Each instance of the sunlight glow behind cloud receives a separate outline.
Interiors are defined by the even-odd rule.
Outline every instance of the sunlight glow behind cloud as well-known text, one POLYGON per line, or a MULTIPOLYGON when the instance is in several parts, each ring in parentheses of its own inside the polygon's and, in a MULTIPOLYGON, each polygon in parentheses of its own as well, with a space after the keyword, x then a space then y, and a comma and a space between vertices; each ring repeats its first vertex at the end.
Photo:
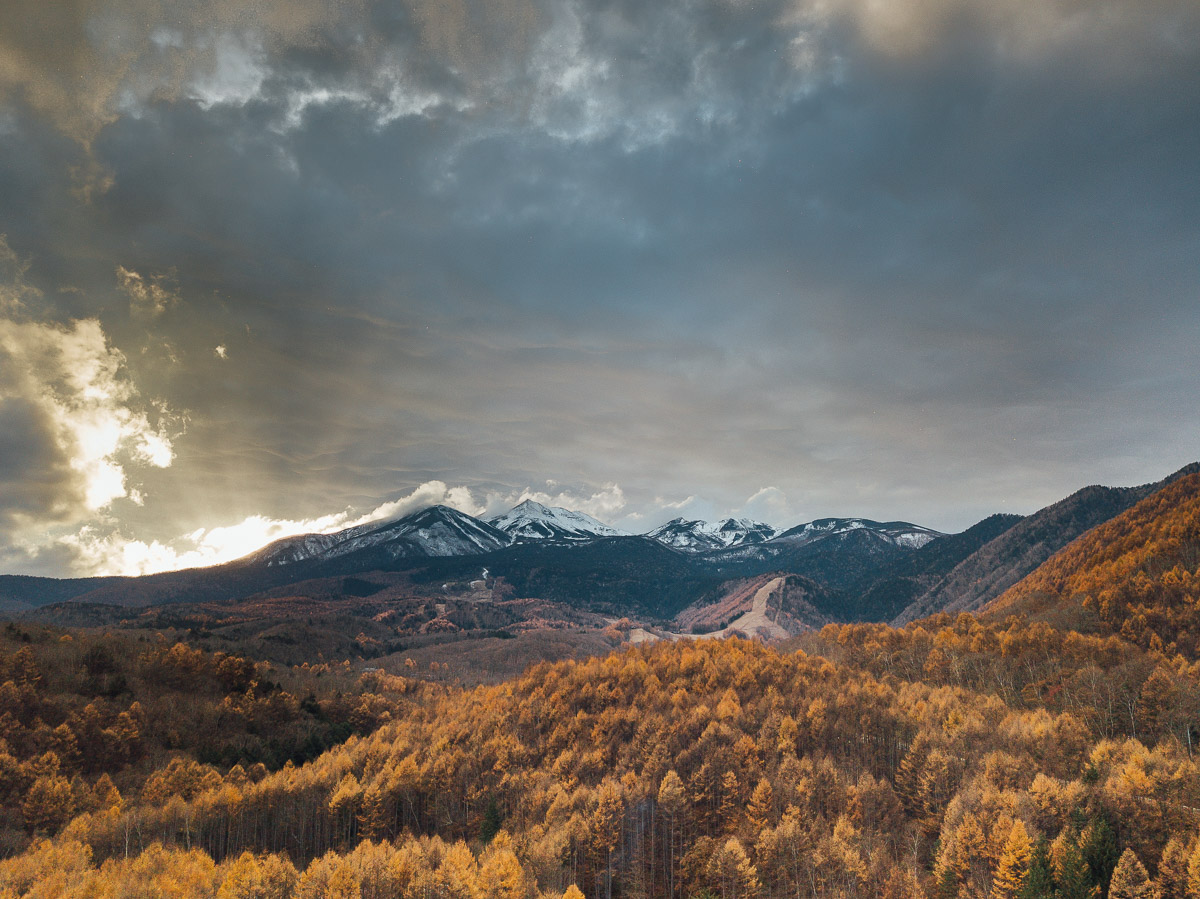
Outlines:
MULTIPOLYGON (((64 478, 57 517, 68 519, 108 508, 115 500, 130 496, 128 469, 139 464, 167 468, 173 460, 172 439, 162 427, 152 424, 146 412, 133 408, 138 392, 123 373, 124 356, 109 345, 99 322, 94 319, 79 320, 66 327, 0 318, 0 405, 17 402, 28 408, 51 444, 42 450, 61 457, 72 474, 64 478)), ((31 457, 25 461, 32 469, 40 460, 31 457)))
POLYGON ((210 566, 234 561, 282 538, 306 534, 326 534, 371 523, 390 521, 440 503, 475 516, 494 516, 528 499, 547 505, 562 506, 589 514, 607 523, 622 512, 626 504, 622 489, 613 483, 587 497, 564 491, 552 493, 527 489, 507 494, 490 493, 483 502, 478 502, 469 488, 432 480, 421 485, 405 496, 380 504, 366 513, 356 515, 352 510, 303 520, 273 519, 256 514, 233 524, 199 529, 170 541, 145 541, 127 537, 101 523, 88 524, 75 533, 60 538, 59 543, 75 553, 80 570, 99 575, 141 575, 186 568, 210 566))
POLYGON ((348 511, 302 520, 272 519, 255 514, 233 524, 200 529, 166 542, 139 540, 122 536, 118 530, 105 530, 103 525, 90 525, 60 539, 59 543, 75 552, 81 570, 102 575, 140 575, 180 569, 216 565, 236 560, 282 538, 306 534, 325 534, 376 522, 385 522, 437 504, 446 505, 471 514, 481 514, 482 508, 474 503, 466 487, 450 487, 440 481, 429 481, 402 498, 384 503, 360 516, 348 511))
POLYGON ((0 235, 0 300, 0 573, 52 574, 151 570, 230 559, 286 533, 328 529, 438 501, 490 516, 525 498, 581 510, 624 530, 646 529, 673 517, 752 516, 775 524, 843 513, 958 530, 998 510, 1030 512, 1087 482, 1131 484, 1157 479, 1195 457, 1200 370, 1179 362, 1194 355, 1200 191, 1195 152, 1200 101, 1200 6, 1193 0, 1045 0, 763 0, 749 2, 263 0, 252 8, 223 0, 7 0, 0 12, 0 235))

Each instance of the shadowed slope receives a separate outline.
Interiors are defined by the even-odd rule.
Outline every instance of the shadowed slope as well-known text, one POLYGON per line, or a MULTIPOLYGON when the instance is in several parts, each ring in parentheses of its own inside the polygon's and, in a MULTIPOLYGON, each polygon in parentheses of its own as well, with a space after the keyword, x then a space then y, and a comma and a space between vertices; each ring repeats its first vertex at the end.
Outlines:
POLYGON ((912 603, 892 622, 898 626, 940 612, 977 611, 1036 569, 1056 552, 1084 533, 1120 514, 1164 486, 1200 470, 1200 464, 1193 463, 1160 482, 1129 488, 1089 486, 1023 520, 985 545, 961 563, 938 585, 912 603))
POLYGON ((1200 472, 1172 482, 1116 518, 1090 531, 986 607, 989 616, 1023 613, 1052 620, 1069 619, 1072 624, 1094 613, 1102 628, 1144 646, 1196 656, 1200 629, 1200 472))

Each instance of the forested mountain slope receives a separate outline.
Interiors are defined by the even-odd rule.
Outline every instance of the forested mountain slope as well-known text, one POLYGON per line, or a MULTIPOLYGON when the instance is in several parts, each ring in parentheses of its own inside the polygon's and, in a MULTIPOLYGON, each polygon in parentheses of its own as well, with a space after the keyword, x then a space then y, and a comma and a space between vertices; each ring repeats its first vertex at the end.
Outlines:
POLYGON ((991 617, 1016 612, 1075 624, 1086 620, 1080 612, 1097 616, 1101 627, 1134 643, 1196 658, 1200 644, 1200 472, 1171 483, 1121 515, 1081 537, 988 606, 985 611, 991 617))
POLYGON ((257 778, 288 763, 302 763, 356 733, 370 732, 431 686, 376 674, 366 677, 346 664, 279 667, 228 653, 210 653, 156 636, 104 635, 39 628, 22 629, 10 623, 0 633, 0 849, 8 854, 22 847, 30 832, 54 832, 74 814, 124 801, 119 797, 143 794, 172 764, 188 758, 199 783, 212 785, 216 770, 195 764, 215 765, 257 778))
MULTIPOLYGON (((882 624, 831 624, 773 647, 738 639, 660 641, 581 661, 537 664, 512 681, 468 689, 426 683, 415 659, 395 660, 404 676, 320 660, 288 667, 191 647, 155 633, 104 634, 11 626, 0 637, 0 807, 5 817, 0 893, 3 898, 155 896, 296 899, 776 899, 835 897, 1035 899, 1194 899, 1200 860, 1200 719, 1200 472, 1180 477, 1071 543, 977 616, 940 613, 898 629, 882 624)), ((1060 534, 1126 498, 1099 488, 1078 494, 1014 543, 1003 543, 1030 521, 988 520, 951 542, 865 564, 858 577, 889 570, 896 581, 931 578, 976 544, 1045 549, 1060 534)), ((694 572, 681 552, 634 538, 610 538, 579 547, 577 574, 617 554, 602 590, 647 609, 678 609, 688 591, 711 589, 712 571, 678 592, 641 592, 694 572)), ((456 593, 437 578, 409 611, 425 624, 496 610, 509 584, 493 575, 456 593)), ((784 586, 831 603, 825 586, 774 573, 744 584, 725 611, 766 616, 785 610, 784 586)), ((330 581, 304 614, 337 606, 348 585, 378 607, 372 623, 395 632, 388 590, 416 590, 406 575, 395 580, 330 581)), ((570 592, 566 548, 529 544, 519 554, 531 585, 570 592)), ((220 610, 195 608, 183 636, 206 641, 220 610)), ((462 560, 433 559, 416 579, 448 575, 462 560)), ((260 602, 293 603, 286 591, 260 602)), ((617 641, 635 627, 611 627, 617 641)))
POLYGON ((938 583, 960 563, 983 546, 1021 521, 1021 516, 996 514, 957 534, 947 535, 928 543, 911 553, 896 558, 890 566, 881 572, 875 572, 853 584, 846 591, 842 620, 886 621, 891 619, 921 595, 938 583))
POLYGON ((1178 736, 1175 709, 1198 699, 1197 669, 1112 638, 1058 635, 1043 624, 983 624, 966 615, 934 632, 872 625, 830 627, 808 639, 811 652, 782 652, 740 640, 654 645, 584 662, 536 665, 515 682, 463 692, 426 693, 418 705, 367 737, 353 738, 315 761, 252 781, 235 772, 198 787, 194 777, 164 777, 139 797, 85 812, 54 838, 25 855, 0 863, 0 886, 19 895, 154 895, 173 883, 180 896, 532 898, 538 896, 619 896, 783 899, 787 897, 1062 896, 1136 887, 1184 897, 1189 859, 1200 868, 1195 808, 1200 808, 1200 772, 1178 736), (1136 719, 1111 697, 1067 688, 1087 681, 1132 689, 1136 719), (1036 675, 1054 683, 1054 708, 1019 679, 1036 675), (1018 675, 1009 683, 986 675, 992 663, 1018 675), (1053 668, 1042 651, 1049 640, 1061 650, 1053 668))
POLYGON ((1087 531, 1111 519, 1168 484, 1200 470, 1200 464, 1193 463, 1159 482, 1130 488, 1091 486, 1029 516, 987 543, 963 561, 938 584, 907 607, 892 622, 899 626, 937 612, 977 611, 1034 570, 1059 550, 1087 531))

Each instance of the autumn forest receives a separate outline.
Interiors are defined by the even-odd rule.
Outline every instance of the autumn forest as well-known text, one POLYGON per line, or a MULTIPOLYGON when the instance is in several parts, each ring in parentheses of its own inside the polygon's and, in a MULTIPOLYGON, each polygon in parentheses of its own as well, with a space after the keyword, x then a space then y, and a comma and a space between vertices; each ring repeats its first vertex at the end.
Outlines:
POLYGON ((772 644, 741 638, 626 643, 580 660, 535 662, 517 678, 475 686, 438 682, 417 665, 392 673, 350 659, 286 665, 200 648, 147 631, 10 623, 0 634, 0 802, 3 808, 0 896, 418 899, 798 899, 817 897, 1053 899, 1200 899, 1200 473, 1181 478, 1071 543, 1002 596, 975 613, 936 614, 898 628, 870 622, 833 624, 772 644))

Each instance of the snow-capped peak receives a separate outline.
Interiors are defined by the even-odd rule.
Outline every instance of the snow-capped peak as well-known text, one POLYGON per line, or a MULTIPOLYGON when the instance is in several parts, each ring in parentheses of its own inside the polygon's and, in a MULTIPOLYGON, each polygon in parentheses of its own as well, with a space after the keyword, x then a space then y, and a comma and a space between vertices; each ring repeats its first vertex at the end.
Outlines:
POLYGON ((776 532, 772 526, 745 518, 738 519, 728 518, 716 523, 699 520, 688 520, 677 518, 651 531, 645 535, 669 546, 690 551, 702 551, 763 542, 772 538, 776 532))
POLYGON ((896 521, 880 523, 869 519, 853 518, 826 518, 812 521, 792 528, 779 534, 777 540, 802 545, 825 537, 863 530, 869 532, 883 541, 911 549, 916 549, 944 535, 937 531, 902 521, 896 521))
POLYGON ((377 547, 383 548, 392 557, 468 555, 495 551, 506 546, 511 542, 508 536, 471 516, 443 505, 436 505, 398 519, 361 525, 331 534, 314 534, 285 538, 269 545, 252 556, 256 560, 274 566, 313 560, 326 560, 377 547))
POLYGON ((600 537, 623 536, 624 533, 586 514, 559 507, 549 507, 528 498, 504 514, 490 520, 489 524, 506 533, 515 540, 582 540, 600 537))

